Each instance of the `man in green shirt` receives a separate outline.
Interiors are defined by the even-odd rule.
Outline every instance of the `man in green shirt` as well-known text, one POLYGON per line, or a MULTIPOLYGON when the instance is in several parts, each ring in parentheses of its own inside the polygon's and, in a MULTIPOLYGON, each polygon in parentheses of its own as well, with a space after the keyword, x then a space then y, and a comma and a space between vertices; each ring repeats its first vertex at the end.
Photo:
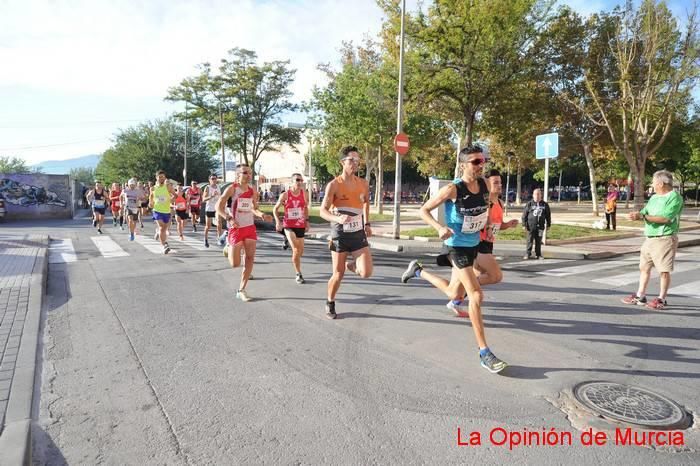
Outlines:
POLYGON ((683 203, 681 196, 673 190, 673 175, 664 169, 654 173, 652 183, 654 193, 645 207, 638 212, 632 212, 628 215, 630 220, 642 220, 645 224, 644 234, 646 238, 640 251, 640 279, 637 293, 623 299, 622 303, 629 304, 646 305, 649 309, 662 310, 667 305, 666 298, 670 283, 670 275, 673 270, 673 264, 678 244, 677 236, 683 203), (656 267, 660 277, 660 287, 659 296, 647 304, 646 291, 652 267, 656 267))

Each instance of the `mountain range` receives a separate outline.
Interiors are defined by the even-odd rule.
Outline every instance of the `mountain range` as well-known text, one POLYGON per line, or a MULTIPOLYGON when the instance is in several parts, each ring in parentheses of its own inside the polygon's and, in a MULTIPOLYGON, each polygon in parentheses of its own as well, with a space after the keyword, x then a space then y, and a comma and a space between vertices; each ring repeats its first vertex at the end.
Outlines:
POLYGON ((42 173, 51 174, 69 174, 72 168, 90 168, 95 169, 101 158, 101 154, 94 154, 63 160, 52 160, 40 162, 31 166, 31 168, 40 168, 42 173))

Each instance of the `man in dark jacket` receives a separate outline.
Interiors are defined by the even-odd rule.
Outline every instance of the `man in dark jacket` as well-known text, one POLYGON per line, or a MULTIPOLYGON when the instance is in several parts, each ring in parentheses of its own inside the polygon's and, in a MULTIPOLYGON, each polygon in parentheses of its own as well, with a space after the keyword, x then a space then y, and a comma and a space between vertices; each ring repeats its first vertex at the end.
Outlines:
POLYGON ((543 259, 541 249, 542 238, 545 228, 549 229, 551 226, 551 213, 548 203, 542 200, 542 191, 536 188, 533 192, 533 199, 526 204, 522 216, 522 225, 527 230, 528 234, 526 250, 526 254, 523 259, 531 259, 533 241, 535 246, 535 255, 537 259, 543 259))

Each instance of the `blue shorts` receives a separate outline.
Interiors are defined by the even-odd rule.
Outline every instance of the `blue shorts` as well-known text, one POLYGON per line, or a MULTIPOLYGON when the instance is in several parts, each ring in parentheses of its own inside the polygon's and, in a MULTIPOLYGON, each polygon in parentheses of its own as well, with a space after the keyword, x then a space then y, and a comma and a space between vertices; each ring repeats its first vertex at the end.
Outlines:
POLYGON ((153 212, 153 220, 162 222, 163 223, 167 224, 169 223, 171 218, 171 214, 169 213, 162 213, 154 211, 153 212))

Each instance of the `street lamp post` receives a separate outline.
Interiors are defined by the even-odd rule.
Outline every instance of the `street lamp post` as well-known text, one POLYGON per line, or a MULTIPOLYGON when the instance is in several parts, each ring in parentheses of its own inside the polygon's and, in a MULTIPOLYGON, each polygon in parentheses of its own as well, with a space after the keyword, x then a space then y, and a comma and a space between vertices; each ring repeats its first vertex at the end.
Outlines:
MULTIPOLYGON (((398 94, 397 119, 397 129, 396 133, 399 134, 403 132, 403 84, 404 40, 405 6, 405 0, 402 0, 401 15, 399 61, 398 94)), ((401 173, 402 163, 400 154, 396 151, 395 185, 394 204, 393 231, 393 237, 399 240, 400 232, 400 215, 401 189, 401 173)))
POLYGON ((507 155, 507 178, 506 187, 505 212, 506 216, 507 214, 509 203, 509 191, 510 171, 510 167, 511 159, 514 155, 513 151, 509 151, 506 155, 507 155))

